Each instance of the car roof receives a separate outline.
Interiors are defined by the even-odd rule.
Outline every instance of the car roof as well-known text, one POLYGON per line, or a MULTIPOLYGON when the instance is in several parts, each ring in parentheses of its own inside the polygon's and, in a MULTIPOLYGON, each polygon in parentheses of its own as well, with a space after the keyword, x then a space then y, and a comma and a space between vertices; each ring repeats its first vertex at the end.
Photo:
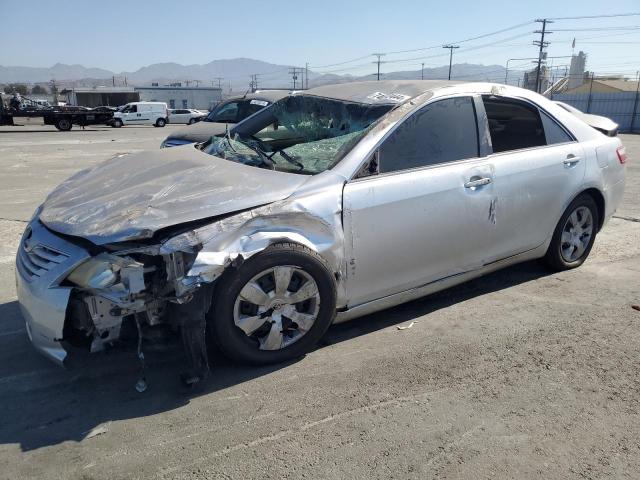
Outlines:
POLYGON ((397 104, 431 90, 443 87, 458 85, 466 82, 442 80, 384 80, 380 81, 372 81, 354 82, 322 86, 303 91, 296 91, 295 95, 311 95, 339 100, 368 104, 397 104))
POLYGON ((251 99, 270 101, 268 102, 272 103, 276 101, 289 95, 291 90, 286 89, 284 90, 259 90, 255 92, 237 96, 231 97, 223 102, 242 100, 242 99, 253 100, 251 99))

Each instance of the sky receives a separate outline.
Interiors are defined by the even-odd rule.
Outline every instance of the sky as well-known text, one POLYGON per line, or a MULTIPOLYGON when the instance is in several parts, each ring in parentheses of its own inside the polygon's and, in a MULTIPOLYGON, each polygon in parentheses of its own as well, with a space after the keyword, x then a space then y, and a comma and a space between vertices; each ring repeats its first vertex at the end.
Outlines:
MULTIPOLYGON (((163 62, 202 64, 216 59, 246 57, 284 65, 304 66, 307 61, 311 69, 320 72, 363 74, 375 71, 371 52, 384 52, 382 71, 417 70, 424 61, 426 68, 448 64, 448 52, 441 48, 441 44, 459 42, 460 48, 454 52, 454 63, 506 64, 507 59, 537 57, 537 48, 531 42, 540 37, 532 32, 541 26, 531 22, 537 18, 553 18, 640 12, 640 0, 619 0, 613 3, 601 0, 529 1, 496 1, 460 0, 456 1, 396 0, 249 1, 155 0, 64 1, 0 0, 3 22, 0 32, 0 65, 49 67, 59 62, 107 69, 115 72, 132 71, 149 64, 163 62), (470 41, 463 40, 516 26, 502 33, 470 41)), ((548 56, 572 55, 571 42, 576 37, 576 50, 588 52, 587 69, 602 73, 623 73, 633 77, 640 68, 640 15, 615 18, 556 20, 550 27, 548 56)), ((509 68, 528 67, 531 60, 512 60, 509 68)), ((568 59, 552 59, 554 65, 565 65, 568 59)))

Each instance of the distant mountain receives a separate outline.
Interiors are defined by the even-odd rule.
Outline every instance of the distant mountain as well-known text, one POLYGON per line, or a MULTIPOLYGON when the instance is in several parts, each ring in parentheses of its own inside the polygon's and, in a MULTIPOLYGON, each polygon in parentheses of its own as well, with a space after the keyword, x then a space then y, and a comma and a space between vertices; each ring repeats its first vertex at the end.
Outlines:
MULTIPOLYGON (((211 85, 217 85, 217 78, 221 77, 225 92, 230 87, 235 92, 247 90, 251 75, 257 74, 259 88, 292 88, 291 66, 266 62, 247 58, 219 59, 205 64, 184 65, 177 63, 158 63, 146 66, 132 72, 115 73, 108 70, 97 68, 87 68, 81 65, 70 65, 58 63, 50 68, 11 66, 0 66, 0 82, 9 83, 17 82, 36 83, 47 82, 54 79, 61 87, 111 85, 114 75, 119 83, 126 81, 128 85, 147 85, 153 82, 161 84, 176 82, 211 85)), ((505 67, 498 65, 457 64, 452 67, 452 78, 459 80, 504 81, 505 67)), ((310 87, 333 83, 341 83, 376 78, 374 73, 362 76, 323 74, 309 71, 308 75, 310 87)), ((421 79, 421 69, 409 71, 382 72, 381 79, 421 79)), ((441 79, 448 77, 448 65, 440 67, 424 69, 424 79, 441 79)), ((523 72, 511 71, 509 75, 510 83, 521 77, 523 72)), ((300 88, 303 74, 299 73, 296 86, 300 88)))
POLYGON ((0 81, 5 83, 20 82, 36 83, 39 82, 47 82, 53 79, 60 80, 73 80, 85 78, 112 78, 113 72, 104 69, 96 68, 87 68, 81 65, 72 65, 57 63, 49 68, 10 66, 0 66, 0 81))

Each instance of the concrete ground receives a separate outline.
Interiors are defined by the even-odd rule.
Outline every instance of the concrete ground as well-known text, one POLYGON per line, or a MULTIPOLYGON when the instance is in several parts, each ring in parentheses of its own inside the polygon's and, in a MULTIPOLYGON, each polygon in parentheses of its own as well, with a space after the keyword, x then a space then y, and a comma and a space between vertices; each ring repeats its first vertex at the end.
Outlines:
POLYGON ((174 127, 95 128, 65 132, 34 125, 0 130, 0 478, 95 479, 144 478, 352 478, 579 479, 640 478, 640 312, 630 307, 640 302, 640 136, 622 136, 630 155, 625 200, 615 217, 598 237, 590 259, 579 269, 552 275, 536 262, 519 265, 417 301, 332 328, 320 348, 295 362, 266 368, 241 367, 217 358, 214 379, 204 393, 185 396, 177 392, 177 374, 182 354, 178 348, 149 352, 148 391, 139 395, 133 387, 138 372, 133 350, 96 355, 82 371, 63 371, 35 353, 29 344, 15 298, 13 259, 25 222, 50 189, 72 173, 121 152, 154 149, 174 127), (418 322, 410 329, 399 330, 397 326, 418 322))

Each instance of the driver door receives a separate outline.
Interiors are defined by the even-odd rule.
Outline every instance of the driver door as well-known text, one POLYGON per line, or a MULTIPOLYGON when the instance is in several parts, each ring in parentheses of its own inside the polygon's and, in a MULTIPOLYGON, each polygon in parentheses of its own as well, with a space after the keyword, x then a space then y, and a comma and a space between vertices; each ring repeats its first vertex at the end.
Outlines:
POLYGON ((473 98, 468 95, 437 100, 428 104, 404 120, 384 140, 376 152, 380 170, 372 175, 351 180, 344 188, 343 199, 349 306, 354 306, 480 267, 483 263, 483 252, 490 241, 493 225, 489 215, 493 194, 493 167, 485 157, 479 157, 478 130, 473 98))

